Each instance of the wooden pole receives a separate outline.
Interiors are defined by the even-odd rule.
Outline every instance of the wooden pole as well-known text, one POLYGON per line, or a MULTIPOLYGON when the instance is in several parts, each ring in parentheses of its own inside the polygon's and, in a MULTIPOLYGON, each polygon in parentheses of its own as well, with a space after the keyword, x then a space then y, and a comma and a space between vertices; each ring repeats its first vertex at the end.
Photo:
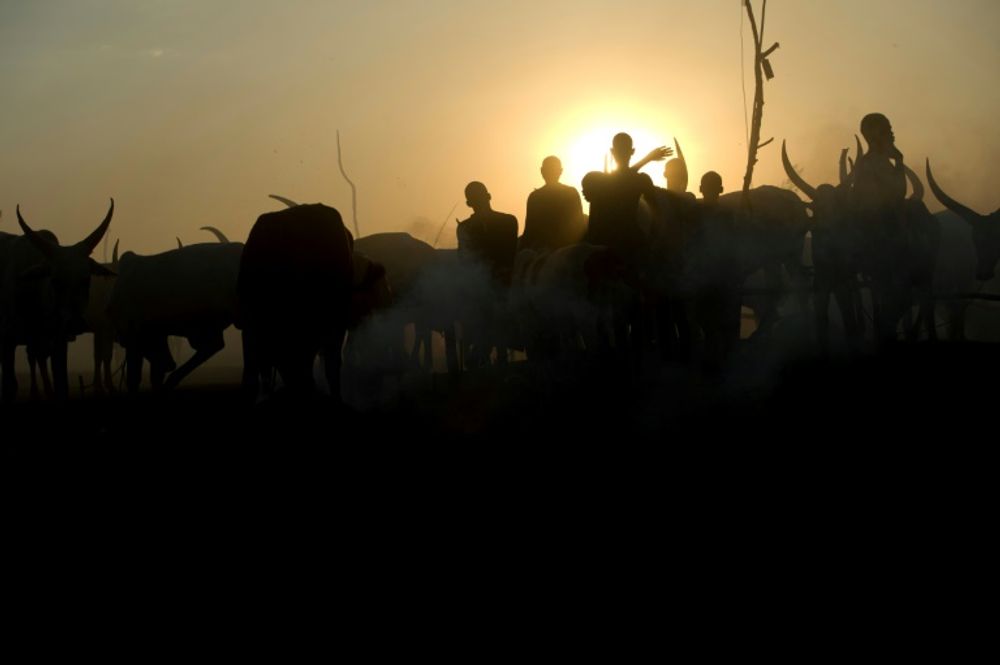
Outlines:
POLYGON ((774 76, 773 71, 767 57, 780 46, 776 43, 765 51, 762 48, 767 0, 762 0, 761 20, 759 30, 750 0, 744 0, 745 9, 748 16, 752 32, 754 47, 754 67, 755 89, 752 120, 748 146, 747 165, 743 183, 743 197, 745 205, 749 203, 749 191, 751 187, 754 167, 757 162, 757 156, 758 150, 772 142, 773 138, 760 142, 760 135, 764 105, 763 90, 763 83, 765 75, 769 81, 774 76))

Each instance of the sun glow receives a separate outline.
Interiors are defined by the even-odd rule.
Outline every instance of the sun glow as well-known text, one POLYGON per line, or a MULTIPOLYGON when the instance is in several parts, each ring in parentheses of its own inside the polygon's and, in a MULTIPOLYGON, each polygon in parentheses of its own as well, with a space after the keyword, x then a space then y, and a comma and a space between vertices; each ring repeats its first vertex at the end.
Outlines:
MULTIPOLYGON (((652 149, 665 145, 673 148, 673 136, 664 120, 656 120, 642 113, 592 112, 582 114, 561 126, 557 136, 553 137, 549 154, 554 154, 562 160, 564 172, 561 182, 579 188, 584 175, 591 171, 615 170, 616 166, 610 152, 612 140, 615 134, 624 131, 632 137, 635 151, 631 163, 639 161, 652 149), (648 128, 661 124, 665 126, 659 130, 653 130, 648 128)), ((663 162, 651 162, 641 170, 650 175, 656 183, 662 185, 663 162)))

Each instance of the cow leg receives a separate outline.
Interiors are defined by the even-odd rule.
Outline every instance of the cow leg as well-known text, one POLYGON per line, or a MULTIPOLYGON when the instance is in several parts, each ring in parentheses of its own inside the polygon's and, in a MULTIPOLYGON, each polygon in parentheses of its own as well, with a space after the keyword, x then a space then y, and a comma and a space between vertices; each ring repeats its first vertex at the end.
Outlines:
POLYGON ((49 362, 47 358, 42 357, 41 359, 36 359, 42 382, 42 387, 43 393, 47 399, 51 399, 53 395, 53 384, 49 369, 49 362))
POLYGON ((341 400, 341 383, 340 379, 342 360, 342 349, 346 330, 340 329, 333 333, 329 341, 325 347, 325 374, 331 397, 340 402, 341 400))
POLYGON ((2 399, 4 403, 13 403, 16 397, 17 389, 18 386, 15 373, 15 353, 16 345, 7 340, 0 341, 0 368, 2 368, 2 399))
POLYGON ((113 391, 111 368, 113 345, 113 336, 106 331, 95 331, 94 336, 94 351, 95 365, 94 382, 95 388, 98 393, 103 393, 105 388, 109 392, 113 391))
POLYGON ((164 386, 168 390, 172 390, 188 375, 195 369, 224 348, 224 339, 221 331, 216 335, 212 335, 203 339, 189 340, 197 352, 180 367, 171 373, 164 386))
POLYGON ((128 391, 131 395, 138 393, 141 383, 144 358, 141 347, 137 342, 134 342, 126 347, 126 382, 128 391))
POLYGON ((932 286, 928 285, 922 292, 921 297, 921 313, 923 317, 927 332, 928 341, 937 341, 936 306, 933 297, 932 286))
POLYGON ((39 398, 37 376, 37 359, 34 352, 30 348, 26 348, 26 353, 29 369, 29 399, 33 401, 37 400, 39 398))
MULTIPOLYGON (((817 289, 815 293, 815 314, 816 336, 818 345, 822 353, 827 353, 829 350, 829 308, 831 292, 830 289, 824 286, 817 289)), ((844 313, 846 304, 838 298, 838 306, 841 311, 841 318, 845 320, 846 316, 844 313)))
POLYGON ((257 336, 251 331, 243 330, 241 335, 242 341, 244 366, 241 384, 241 389, 245 399, 256 400, 259 390, 261 373, 264 369, 260 363, 260 351, 258 347, 257 336))
POLYGON ((461 369, 459 360, 458 349, 457 336, 454 323, 445 326, 445 331, 444 331, 447 367, 449 374, 455 375, 459 373, 461 369))
MULTIPOLYGON (((95 331, 93 335, 93 348, 94 368, 93 383, 94 389, 97 394, 104 394, 104 387, 102 383, 102 355, 101 357, 102 342, 100 334, 95 331)), ((110 382, 109 387, 110 390, 110 382)))
POLYGON ((858 308, 855 299, 856 293, 848 287, 840 286, 834 294, 837 302, 844 330, 845 341, 849 350, 853 353, 859 349, 861 333, 857 318, 857 312, 858 308))
MULTIPOLYGON (((55 344, 51 357, 54 390, 56 399, 61 401, 68 399, 68 341, 61 340, 55 344)), ((43 369, 43 382, 46 373, 43 369)))

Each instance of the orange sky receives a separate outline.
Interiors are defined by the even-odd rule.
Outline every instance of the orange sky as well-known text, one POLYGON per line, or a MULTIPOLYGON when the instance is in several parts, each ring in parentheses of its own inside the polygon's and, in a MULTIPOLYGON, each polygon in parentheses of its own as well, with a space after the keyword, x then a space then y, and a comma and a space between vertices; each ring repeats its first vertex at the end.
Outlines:
MULTIPOLYGON (((110 236, 142 254, 170 249, 177 234, 188 243, 211 239, 196 228, 210 223, 243 240, 257 215, 273 208, 267 193, 335 205, 350 219, 350 194, 336 167, 335 130, 341 130, 347 168, 358 187, 361 234, 404 229, 431 240, 456 202, 441 244, 454 244, 454 218, 468 215, 461 192, 468 180, 483 180, 493 192, 495 207, 523 219, 525 198, 540 182, 538 167, 548 153, 564 157, 569 185, 602 161, 598 151, 589 165, 568 160, 584 139, 623 130, 644 138, 636 154, 679 137, 691 167, 693 190, 701 172, 719 170, 728 189, 740 188, 746 149, 740 73, 740 6, 738 0, 628 2, 365 2, 225 0, 54 0, 0 4, 0 188, 1 230, 13 231, 15 204, 20 203, 29 223, 54 230, 65 243, 77 240, 100 221, 110 195, 119 203, 110 236)), ((930 155, 939 180, 952 195, 985 213, 1000 206, 996 164, 1000 151, 1000 39, 1000 4, 994 0, 841 0, 835 3, 771 0, 764 41, 782 43, 772 59, 778 77, 767 85, 763 136, 778 139, 761 153, 754 184, 782 184, 778 144, 787 137, 791 156, 814 184, 835 178, 838 149, 852 145, 860 116, 878 109, 893 120, 900 149, 919 172, 930 155)), ((662 166, 646 168, 659 184, 662 166)), ((752 74, 747 67, 747 94, 752 96, 752 74)))

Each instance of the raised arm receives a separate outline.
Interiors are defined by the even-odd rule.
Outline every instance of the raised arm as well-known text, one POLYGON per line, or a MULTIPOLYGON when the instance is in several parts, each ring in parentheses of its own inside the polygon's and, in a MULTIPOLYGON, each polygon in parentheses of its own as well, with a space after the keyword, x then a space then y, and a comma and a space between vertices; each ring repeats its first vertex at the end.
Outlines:
POLYGON ((647 164, 653 161, 662 161, 674 154, 674 150, 666 146, 661 146, 651 151, 644 157, 629 168, 634 171, 638 171, 647 164))

